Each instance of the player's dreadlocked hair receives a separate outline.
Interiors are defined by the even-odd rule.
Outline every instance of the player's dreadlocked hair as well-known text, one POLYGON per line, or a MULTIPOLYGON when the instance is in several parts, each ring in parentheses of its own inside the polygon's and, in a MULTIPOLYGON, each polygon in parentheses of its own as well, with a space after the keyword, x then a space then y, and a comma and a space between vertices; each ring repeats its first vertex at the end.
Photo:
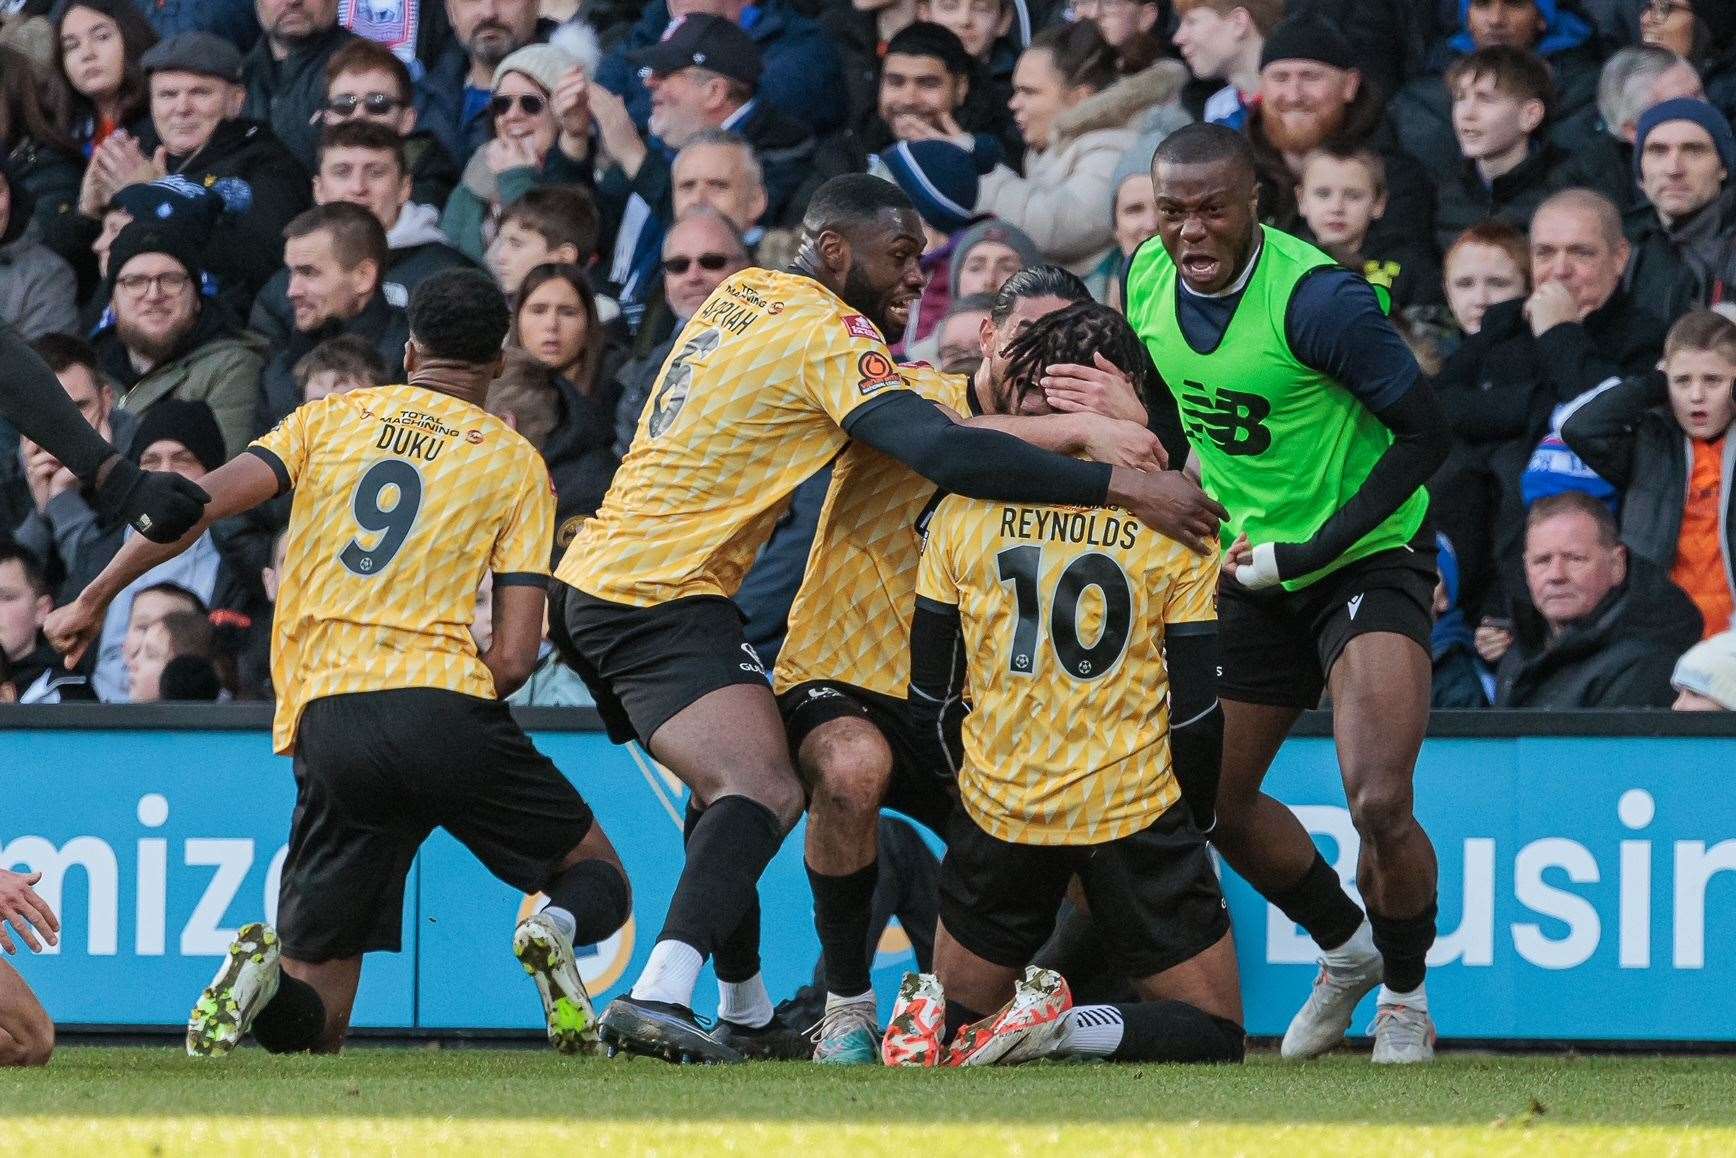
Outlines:
POLYGON ((412 294, 408 311, 409 333, 420 349, 429 356, 475 364, 487 364, 499 357, 512 320, 504 296, 491 276, 477 269, 454 269, 438 272, 422 282, 412 294))
POLYGON ((1018 400, 1036 385, 1047 366, 1063 363, 1091 366, 1094 353, 1101 352, 1105 358, 1128 375, 1142 403, 1150 394, 1156 372, 1147 349, 1121 314, 1092 300, 1073 304, 1037 319, 1006 346, 1008 379, 1018 400))

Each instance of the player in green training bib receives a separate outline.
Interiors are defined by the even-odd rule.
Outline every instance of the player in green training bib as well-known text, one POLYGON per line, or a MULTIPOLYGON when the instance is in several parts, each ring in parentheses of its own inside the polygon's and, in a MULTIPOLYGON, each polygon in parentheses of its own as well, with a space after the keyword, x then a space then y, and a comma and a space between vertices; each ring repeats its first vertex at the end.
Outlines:
POLYGON ((1374 1027, 1376 1062, 1432 1060, 1434 1032, 1423 984, 1426 954, 1435 937, 1437 865, 1431 844, 1412 814, 1412 778, 1429 712, 1434 550, 1424 483, 1446 454, 1445 423, 1417 366, 1366 282, 1314 247, 1258 223, 1254 158, 1245 137, 1220 125, 1192 125, 1164 139, 1152 163, 1160 234, 1135 253, 1127 275, 1127 312, 1175 399, 1205 490, 1228 509, 1226 576, 1220 592, 1222 758, 1213 841, 1231 865, 1318 942, 1323 952, 1320 978, 1283 1039, 1284 1056, 1315 1056, 1341 1043, 1360 999, 1384 980, 1374 1027), (1292 812, 1260 790, 1266 770, 1301 711, 1318 705, 1329 688, 1345 792, 1362 842, 1357 874, 1367 920, 1292 812))

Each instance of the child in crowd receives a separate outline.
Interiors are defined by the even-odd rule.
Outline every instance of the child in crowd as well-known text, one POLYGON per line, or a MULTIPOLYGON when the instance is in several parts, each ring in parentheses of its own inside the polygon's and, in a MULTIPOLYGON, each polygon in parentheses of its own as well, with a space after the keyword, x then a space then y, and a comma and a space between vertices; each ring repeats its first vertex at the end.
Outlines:
POLYGON ((538 185, 502 210, 494 237, 487 250, 487 265, 510 300, 516 294, 526 274, 537 266, 554 262, 587 266, 597 248, 599 221, 595 204, 587 194, 575 188, 538 185))
POLYGON ((1736 324, 1708 309, 1685 314, 1668 332, 1660 371, 1626 379, 1581 404, 1562 424, 1562 437, 1597 473, 1623 491, 1620 526, 1623 542, 1636 554, 1669 569, 1671 579, 1691 597, 1703 616, 1707 638, 1729 629, 1736 596, 1736 557, 1731 540, 1736 531, 1736 442, 1727 437, 1736 409, 1736 324))
POLYGON ((386 368, 369 342, 358 335, 343 335, 321 343, 298 361, 293 369, 294 379, 304 402, 312 402, 329 395, 367 387, 374 387, 388 384, 386 368))
POLYGON ((1296 196, 1311 241, 1348 267, 1390 292, 1393 312, 1440 301, 1439 269, 1425 248, 1400 242, 1376 251, 1368 245, 1371 228, 1386 212, 1386 168, 1379 155, 1367 148, 1345 149, 1324 146, 1307 154, 1296 196))
POLYGON ((1201 119, 1209 123, 1221 123, 1239 131, 1243 129, 1250 109, 1258 98, 1262 53, 1267 36, 1286 14, 1284 0, 1175 0, 1179 21, 1171 41, 1196 79, 1225 81, 1225 85, 1204 101, 1201 119))
POLYGON ((1549 68, 1536 56, 1519 48, 1496 46, 1477 50, 1451 64, 1443 78, 1452 96, 1452 125, 1463 163, 1454 179, 1443 180, 1436 186, 1435 227, 1438 246, 1445 250, 1464 230, 1481 221, 1497 218, 1526 229, 1537 206, 1559 187, 1559 174, 1566 158, 1542 133, 1554 92, 1549 68))

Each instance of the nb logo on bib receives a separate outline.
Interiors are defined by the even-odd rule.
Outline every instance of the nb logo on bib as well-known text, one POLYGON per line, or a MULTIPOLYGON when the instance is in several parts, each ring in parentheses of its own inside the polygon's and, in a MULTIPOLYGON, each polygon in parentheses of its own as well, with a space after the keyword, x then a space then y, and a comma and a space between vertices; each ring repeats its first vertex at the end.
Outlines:
POLYGON ((1253 456, 1263 454, 1271 445, 1271 433, 1263 424, 1271 411, 1271 403, 1261 395, 1228 389, 1217 389, 1214 398, 1203 384, 1185 379, 1179 400, 1182 417, 1190 435, 1206 438, 1224 454, 1235 456, 1253 456))

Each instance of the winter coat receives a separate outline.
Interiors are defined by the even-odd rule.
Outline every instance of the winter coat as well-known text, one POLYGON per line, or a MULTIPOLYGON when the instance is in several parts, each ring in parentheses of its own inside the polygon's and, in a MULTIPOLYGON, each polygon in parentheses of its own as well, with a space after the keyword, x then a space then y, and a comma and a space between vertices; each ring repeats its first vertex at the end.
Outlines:
POLYGON ((136 6, 155 28, 160 39, 167 39, 181 32, 194 31, 207 31, 233 42, 242 53, 247 51, 260 36, 253 0, 151 0, 136 6))
POLYGON ((1472 161, 1461 161, 1453 175, 1440 177, 1436 187, 1434 230, 1436 247, 1443 254, 1464 230, 1487 219, 1505 221, 1526 232, 1533 212, 1550 195, 1561 187, 1560 172, 1568 158, 1547 141, 1533 147, 1527 157, 1511 171, 1486 183, 1472 161))
POLYGON ((461 169, 449 151, 435 135, 428 131, 417 130, 404 140, 405 157, 412 179, 411 202, 433 206, 442 206, 461 177, 461 169))
POLYGON ((333 320, 310 334, 295 330, 272 344, 273 353, 261 376, 256 417, 250 419, 254 435, 263 434, 300 405, 304 398, 294 379, 294 365, 325 340, 347 335, 360 336, 370 343, 386 368, 388 382, 402 381, 404 347, 408 339, 408 323, 404 308, 388 303, 385 292, 376 292, 356 317, 345 320, 333 320))
POLYGON ((75 298, 76 281, 71 267, 41 242, 29 237, 24 237, 0 247, 0 319, 13 325, 25 339, 32 340, 50 333, 75 333, 78 326, 75 298))
POLYGON ((609 487, 619 462, 614 452, 616 411, 619 398, 619 384, 612 365, 601 365, 593 394, 586 395, 564 376, 552 376, 551 383, 559 402, 559 414, 555 427, 547 437, 541 450, 557 494, 557 540, 570 539, 584 519, 594 515, 609 487))
POLYGON ((1727 184, 1715 200, 1684 219, 1667 225, 1649 204, 1632 212, 1626 223, 1634 252, 1627 275, 1631 283, 1644 279, 1644 292, 1656 295, 1645 300, 1666 302, 1672 318, 1697 306, 1707 306, 1736 297, 1736 185, 1727 184))
POLYGON ((1541 615, 1527 599, 1514 609, 1514 643, 1498 665, 1496 707, 1554 710, 1668 707, 1676 697, 1670 681, 1677 658, 1701 638, 1702 618, 1689 597, 1669 580, 1666 570, 1640 557, 1630 555, 1627 581, 1612 592, 1584 619, 1551 638, 1541 615))
MULTIPOLYGON (((1628 378, 1581 404, 1562 424, 1562 439, 1599 475, 1622 490, 1621 537, 1634 554, 1668 570, 1676 563, 1692 459, 1692 442, 1676 422, 1669 406, 1667 380, 1660 370, 1628 378)), ((1720 532, 1727 584, 1736 591, 1736 438, 1725 434, 1720 491, 1720 532)))
POLYGON ((28 194, 34 207, 29 214, 36 238, 76 269, 82 259, 89 263, 89 246, 98 234, 76 210, 85 164, 84 158, 25 139, 13 143, 8 159, 14 183, 28 194))
POLYGON ((1026 153, 1023 177, 1000 165, 981 180, 976 212, 1000 218, 1030 234, 1045 257, 1083 275, 1095 269, 1113 245, 1112 224, 1098 208, 1109 203, 1111 181, 1124 153, 1136 142, 1139 128, 1152 108, 1175 100, 1187 73, 1177 61, 1160 61, 1148 69, 1118 81, 1058 116, 1049 147, 1026 153))
MULTIPOLYGON (((750 26, 743 25, 758 48, 763 66, 755 96, 808 126, 815 134, 826 134, 846 126, 847 102, 840 98, 846 89, 840 53, 820 25, 783 0, 766 0, 756 5, 757 15, 750 26)), ((624 98, 634 123, 644 135, 650 111, 650 98, 638 76, 639 66, 627 59, 630 52, 659 42, 671 20, 666 0, 649 0, 633 29, 600 63, 595 82, 624 98)))
MULTIPOLYGON (((79 487, 52 497, 39 512, 34 508, 25 489, 25 505, 17 510, 8 510, 6 522, 12 524, 12 537, 44 563, 50 583, 57 587, 56 604, 61 605, 77 597, 83 586, 69 583, 75 561, 90 557, 90 545, 104 533, 93 508, 79 487)), ((123 410, 112 410, 108 419, 110 443, 123 455, 129 453, 139 419, 123 410)), ((16 452, 7 455, 0 471, 0 492, 7 489, 11 481, 8 473, 16 471, 22 485, 22 467, 16 452)), ((96 562, 98 571, 109 562, 106 556, 96 562)))
POLYGON ((213 302, 204 302, 194 329, 177 352, 141 376, 134 368, 114 326, 104 330, 92 341, 102 370, 119 386, 116 407, 139 417, 161 399, 172 397, 187 401, 207 402, 224 437, 227 459, 241 452, 256 433, 254 421, 267 349, 264 340, 239 328, 225 309, 213 302))
POLYGON ((326 65, 333 54, 359 37, 337 25, 299 45, 280 61, 274 58, 268 38, 261 36, 243 62, 243 82, 248 94, 242 115, 268 124, 275 135, 310 174, 316 169, 316 152, 322 127, 317 118, 324 105, 326 86, 326 65))
POLYGON ((1552 141, 1569 155, 1559 174, 1560 187, 1586 187, 1601 193, 1611 201, 1626 220, 1636 211, 1649 212, 1650 206, 1634 177, 1633 146, 1602 127, 1597 121, 1598 130, 1575 141, 1565 141, 1559 136, 1552 135, 1552 141))
MULTIPOLYGON (((251 120, 237 119, 222 122, 202 149, 190 157, 168 156, 168 170, 220 193, 228 209, 218 220, 204 251, 203 267, 217 279, 225 302, 248 303, 283 264, 283 227, 311 204, 311 180, 305 169, 265 125, 251 120)), ((160 144, 154 126, 140 143, 145 155, 150 156, 160 144)))

